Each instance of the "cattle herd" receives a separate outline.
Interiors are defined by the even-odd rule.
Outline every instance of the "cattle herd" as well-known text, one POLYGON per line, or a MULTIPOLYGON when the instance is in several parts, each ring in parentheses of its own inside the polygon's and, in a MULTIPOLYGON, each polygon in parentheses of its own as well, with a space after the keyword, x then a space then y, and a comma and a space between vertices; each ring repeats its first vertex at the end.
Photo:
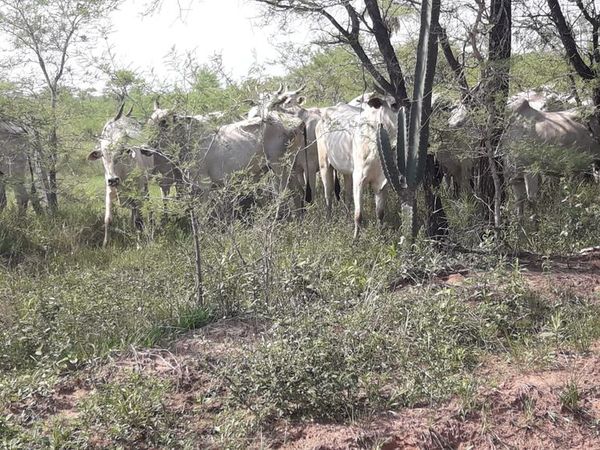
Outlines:
MULTIPOLYGON (((328 216, 331 212, 333 193, 342 176, 345 197, 354 201, 355 238, 360 230, 362 210, 361 197, 366 186, 370 186, 375 196, 376 214, 381 222, 385 209, 386 180, 379 158, 377 139, 378 127, 383 126, 395 142, 398 106, 392 97, 376 92, 366 93, 349 102, 325 108, 304 108, 303 87, 292 91, 281 86, 275 93, 262 96, 262 102, 251 109, 245 119, 213 129, 212 123, 223 116, 218 112, 203 116, 190 116, 160 107, 158 101, 145 125, 126 113, 122 104, 116 115, 104 125, 97 147, 87 156, 90 161, 102 159, 106 182, 105 225, 104 244, 108 242, 113 205, 124 181, 136 170, 135 182, 140 191, 145 192, 150 174, 160 174, 159 180, 163 201, 173 195, 172 189, 201 196, 235 172, 243 170, 257 177, 270 169, 278 180, 277 191, 290 190, 295 208, 301 208, 303 201, 311 201, 317 190, 316 179, 320 173, 328 216)), ((534 148, 551 145, 570 152, 586 153, 591 160, 600 159, 600 145, 594 132, 600 127, 581 118, 580 108, 569 105, 569 99, 551 95, 540 89, 517 94, 508 103, 511 119, 501 141, 505 163, 505 176, 513 190, 518 211, 522 215, 526 200, 534 200, 540 183, 539 171, 530 170, 530 160, 519 155, 517 148, 525 144, 534 148)), ((11 179, 19 209, 24 212, 29 200, 24 180, 29 172, 27 129, 9 121, 0 121, 0 209, 6 205, 6 180, 11 179)), ((468 190, 473 158, 458 155, 462 151, 449 145, 436 154, 447 178, 452 179, 463 190, 468 190)), ((473 120, 466 105, 457 104, 449 108, 448 130, 460 129, 473 120)), ((134 223, 141 223, 138 203, 130 201, 134 223)))

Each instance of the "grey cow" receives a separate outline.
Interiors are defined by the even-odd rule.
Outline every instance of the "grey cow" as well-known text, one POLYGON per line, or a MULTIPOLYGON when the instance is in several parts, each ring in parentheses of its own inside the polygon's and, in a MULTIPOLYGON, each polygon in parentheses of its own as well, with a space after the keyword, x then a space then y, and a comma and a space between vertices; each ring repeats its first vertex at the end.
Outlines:
POLYGON ((539 175, 528 170, 532 158, 523 154, 522 148, 535 148, 541 146, 553 146, 562 150, 567 149, 591 160, 600 158, 600 144, 593 137, 588 127, 579 122, 579 109, 550 112, 540 111, 532 107, 527 99, 522 99, 511 105, 512 116, 511 121, 502 139, 502 147, 506 149, 505 168, 506 177, 512 186, 517 206, 519 217, 523 216, 525 200, 533 201, 537 195, 539 188, 539 175))
POLYGON ((301 151, 296 159, 296 165, 293 170, 297 174, 298 182, 306 186, 305 193, 305 201, 311 202, 316 190, 316 175, 319 169, 317 148, 316 129, 317 124, 321 118, 322 108, 305 108, 303 105, 306 98, 300 94, 306 86, 302 85, 299 89, 293 90, 286 89, 284 92, 282 85, 267 101, 267 96, 263 96, 264 105, 254 106, 248 113, 248 118, 253 118, 262 116, 271 112, 275 112, 292 115, 297 117, 304 122, 306 129, 306 148, 301 151))

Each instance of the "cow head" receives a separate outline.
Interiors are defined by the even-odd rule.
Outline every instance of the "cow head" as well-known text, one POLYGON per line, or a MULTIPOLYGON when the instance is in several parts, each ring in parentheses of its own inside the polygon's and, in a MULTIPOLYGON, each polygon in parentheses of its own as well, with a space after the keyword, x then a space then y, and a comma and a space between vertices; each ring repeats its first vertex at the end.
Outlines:
POLYGON ((450 116, 448 120, 448 124, 450 128, 458 128, 464 126, 467 122, 469 118, 469 110, 467 106, 462 103, 457 104, 451 111, 450 116))
POLYGON ((356 97, 350 101, 349 100, 348 105, 356 107, 362 107, 368 100, 371 96, 378 95, 374 92, 366 92, 356 97))
POLYGON ((96 160, 101 159, 104 164, 106 185, 112 191, 116 190, 120 184, 140 161, 135 161, 135 158, 143 158, 139 150, 134 147, 137 140, 139 140, 141 132, 141 127, 139 123, 127 115, 122 114, 124 105, 121 105, 115 117, 108 121, 105 125, 100 136, 98 145, 88 156, 88 160, 96 160))
POLYGON ((271 102, 272 108, 277 108, 285 112, 295 113, 301 108, 307 98, 300 93, 305 89, 306 85, 302 84, 298 89, 292 90, 286 87, 285 91, 280 92, 279 94, 275 96, 271 102))
POLYGON ((177 125, 178 120, 178 116, 173 110, 160 108, 159 103, 155 101, 154 110, 147 122, 146 127, 149 132, 148 141, 148 146, 160 150, 164 150, 168 144, 172 139, 172 135, 177 125))
POLYGON ((277 91, 271 94, 258 94, 258 102, 254 102, 248 114, 247 118, 262 117, 266 116, 270 111, 276 111, 294 114, 300 111, 306 99, 307 98, 299 94, 305 89, 305 85, 300 86, 299 89, 291 90, 280 85, 277 91))
POLYGON ((397 122, 396 118, 399 110, 399 103, 392 96, 378 93, 371 93, 366 99, 365 107, 367 107, 378 112, 383 122, 389 121, 395 123, 397 122))

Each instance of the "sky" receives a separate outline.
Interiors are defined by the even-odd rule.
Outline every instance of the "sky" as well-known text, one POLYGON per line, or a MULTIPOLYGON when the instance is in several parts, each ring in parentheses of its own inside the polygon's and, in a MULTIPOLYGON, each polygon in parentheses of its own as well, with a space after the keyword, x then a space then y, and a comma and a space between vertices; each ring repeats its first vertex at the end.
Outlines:
MULTIPOLYGON (((237 80, 243 78, 254 63, 264 63, 274 60, 278 54, 274 43, 289 40, 296 42, 309 42, 308 33, 297 32, 284 36, 278 33, 275 23, 263 28, 260 23, 260 6, 248 0, 179 0, 183 10, 179 8, 177 0, 164 0, 160 10, 148 16, 141 16, 149 0, 126 0, 120 8, 112 14, 111 21, 113 31, 108 37, 117 65, 147 74, 152 70, 159 81, 171 81, 178 76, 170 70, 167 61, 167 56, 174 47, 180 55, 190 50, 196 53, 198 63, 208 62, 215 53, 222 54, 225 69, 237 80)), ((282 67, 271 66, 266 69, 272 74, 281 73, 282 67)))

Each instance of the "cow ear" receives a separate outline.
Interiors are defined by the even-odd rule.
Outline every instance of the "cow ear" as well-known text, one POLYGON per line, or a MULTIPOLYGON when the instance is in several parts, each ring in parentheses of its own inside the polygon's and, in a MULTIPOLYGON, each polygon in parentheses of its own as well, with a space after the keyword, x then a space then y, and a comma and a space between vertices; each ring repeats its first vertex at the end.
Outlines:
POLYGON ((140 149, 140 153, 145 156, 151 156, 155 153, 154 150, 149 149, 145 148, 141 148, 143 149, 140 149))
POLYGON ((378 97, 372 97, 367 102, 370 107, 377 109, 381 108, 383 105, 383 100, 378 97))
POLYGON ((87 159, 90 161, 94 161, 99 159, 102 157, 102 153, 100 151, 96 150, 94 150, 88 155, 87 159))

